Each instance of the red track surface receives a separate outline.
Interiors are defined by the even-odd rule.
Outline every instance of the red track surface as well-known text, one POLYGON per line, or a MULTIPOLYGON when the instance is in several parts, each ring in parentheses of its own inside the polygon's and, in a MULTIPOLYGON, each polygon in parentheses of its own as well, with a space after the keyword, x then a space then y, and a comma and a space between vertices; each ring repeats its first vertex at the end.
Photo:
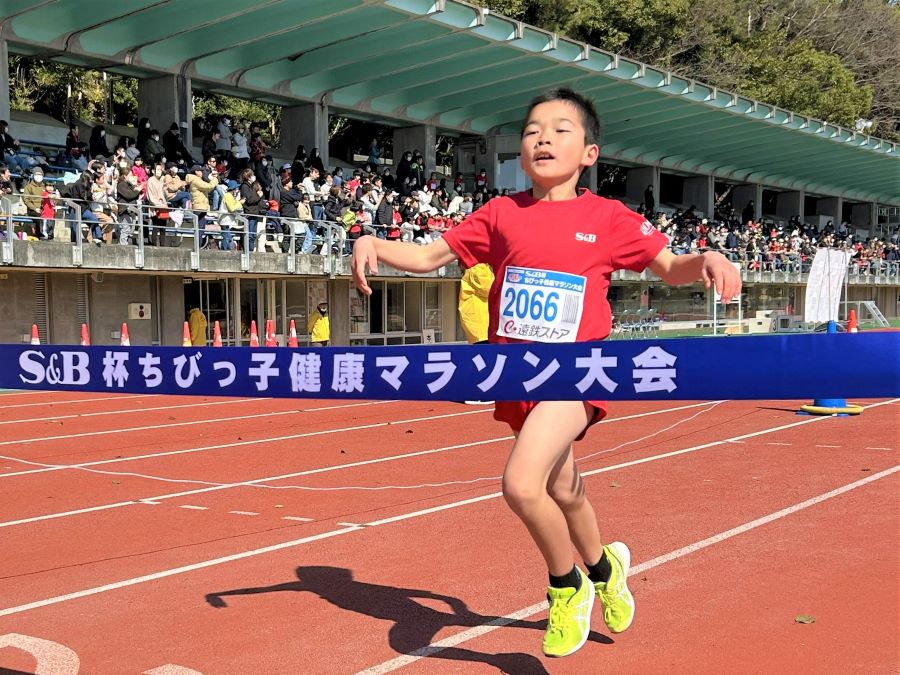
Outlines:
POLYGON ((895 673, 900 669, 899 403, 876 402, 858 418, 826 419, 795 416, 799 402, 613 404, 611 419, 591 430, 575 451, 578 457, 601 453, 580 464, 606 539, 623 539, 632 548, 637 617, 628 633, 610 636, 596 608, 592 639, 576 655, 552 662, 540 656, 545 571, 536 550, 499 495, 497 480, 408 489, 338 489, 442 483, 500 476, 510 444, 508 431, 483 408, 443 403, 238 400, 31 393, 0 397, 0 672, 106 673, 385 673, 398 668, 415 673, 756 673, 760 672, 895 673), (795 623, 800 614, 815 616, 815 624, 795 623))

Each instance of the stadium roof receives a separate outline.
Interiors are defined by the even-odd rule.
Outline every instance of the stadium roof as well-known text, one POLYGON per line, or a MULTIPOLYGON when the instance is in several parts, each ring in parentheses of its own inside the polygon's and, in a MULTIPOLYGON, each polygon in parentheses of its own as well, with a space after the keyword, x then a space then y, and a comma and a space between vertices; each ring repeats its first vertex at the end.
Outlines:
POLYGON ((300 101, 327 102, 333 111, 396 125, 431 124, 444 131, 467 133, 517 132, 524 107, 536 92, 551 86, 570 85, 594 99, 606 127, 600 156, 628 162, 654 164, 675 171, 713 174, 722 179, 900 205, 900 145, 777 108, 636 62, 455 0, 115 0, 0 0, 1 35, 13 51, 140 77, 170 73, 190 76, 195 87, 282 104, 300 101))

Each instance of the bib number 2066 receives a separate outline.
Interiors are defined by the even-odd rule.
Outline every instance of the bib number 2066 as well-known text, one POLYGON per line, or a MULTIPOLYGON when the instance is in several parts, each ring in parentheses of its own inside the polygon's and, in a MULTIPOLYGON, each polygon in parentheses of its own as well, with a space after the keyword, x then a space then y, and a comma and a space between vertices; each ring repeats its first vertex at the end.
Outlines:
POLYGON ((507 287, 504 291, 503 300, 504 306, 502 312, 503 317, 523 319, 529 318, 535 321, 554 322, 558 314, 560 295, 555 291, 546 292, 540 289, 518 288, 507 287))

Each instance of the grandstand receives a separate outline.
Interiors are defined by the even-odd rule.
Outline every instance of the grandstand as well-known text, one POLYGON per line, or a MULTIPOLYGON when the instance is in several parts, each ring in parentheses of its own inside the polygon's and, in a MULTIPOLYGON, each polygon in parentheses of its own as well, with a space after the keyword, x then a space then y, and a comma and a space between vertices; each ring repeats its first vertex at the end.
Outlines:
MULTIPOLYGON (((548 85, 572 84, 595 100, 605 125, 600 162, 622 179, 601 189, 597 167, 585 174, 585 186, 646 212, 671 239, 675 252, 720 249, 741 266, 745 281, 744 316, 774 311, 800 316, 810 259, 817 245, 844 247, 852 256, 845 301, 874 303, 889 319, 899 316, 900 149, 896 144, 755 101, 555 35, 456 0, 324 3, 314 2, 292 7, 252 0, 234 12, 223 6, 185 12, 185 1, 105 5, 100 15, 70 11, 64 3, 16 2, 4 7, 1 53, 40 56, 139 78, 138 113, 163 134, 179 130, 187 158, 167 155, 182 180, 206 160, 201 138, 194 138, 191 90, 204 89, 282 105, 282 146, 243 158, 224 145, 214 168, 223 186, 203 194, 210 205, 180 203, 154 209, 147 196, 135 205, 120 201, 112 159, 105 165, 111 224, 95 229, 92 200, 72 193, 90 159, 67 145, 68 125, 38 113, 9 110, 9 73, 0 68, 0 112, 18 146, 4 148, 11 175, 3 190, 2 281, 5 285, 0 342, 19 342, 36 322, 43 342, 77 343, 81 323, 89 323, 95 344, 115 343, 121 323, 128 320, 133 344, 181 344, 181 324, 192 305, 222 324, 225 344, 248 344, 250 321, 274 318, 281 345, 291 318, 304 331, 309 313, 321 298, 329 298, 333 344, 409 344, 462 340, 455 313, 460 272, 454 265, 424 279, 382 269, 370 299, 352 289, 346 255, 358 213, 358 229, 402 238, 405 196, 417 202, 408 222, 410 238, 440 236, 444 216, 464 208, 454 198, 473 192, 475 208, 495 190, 527 188, 518 163, 518 116, 532 96, 548 85), (413 170, 395 158, 380 190, 398 192, 397 222, 380 222, 376 207, 348 192, 338 194, 338 209, 326 214, 333 169, 343 168, 345 188, 365 160, 349 163, 328 154, 328 118, 335 113, 391 126, 396 157, 406 150, 422 153, 413 170), (310 217, 266 210, 231 214, 224 208, 227 178, 241 182, 238 166, 251 165, 267 200, 281 201, 272 186, 300 145, 321 150, 324 170, 310 188, 310 217), (436 167, 435 140, 439 133, 456 137, 455 165, 447 176, 436 167), (37 165, 44 171, 47 197, 32 179, 37 165), (488 190, 477 189, 483 169, 488 190), (415 47, 415 64, 403 55, 415 47), (136 232, 122 236, 122 222, 136 232)), ((648 273, 618 272, 611 289, 610 302, 630 333, 710 323, 712 298, 700 287, 666 288, 648 273)), ((142 129, 104 125, 109 146, 122 137, 139 138, 142 129)), ((80 139, 88 139, 100 121, 75 120, 80 139)), ((226 133, 237 133, 241 121, 233 120, 226 133)), ((149 175, 156 155, 143 161, 149 175)))

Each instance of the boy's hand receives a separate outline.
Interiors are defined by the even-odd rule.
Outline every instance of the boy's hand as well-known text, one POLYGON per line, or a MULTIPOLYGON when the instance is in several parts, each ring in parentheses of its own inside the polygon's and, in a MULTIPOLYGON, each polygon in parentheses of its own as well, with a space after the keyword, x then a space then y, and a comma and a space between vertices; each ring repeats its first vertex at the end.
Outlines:
POLYGON ((727 303, 740 294, 742 284, 739 272, 731 262, 721 254, 714 252, 707 252, 703 254, 704 261, 702 269, 702 278, 707 289, 713 283, 721 298, 721 302, 727 303))
POLYGON ((358 239, 353 246, 351 264, 351 269, 354 282, 358 289, 368 296, 372 294, 372 290, 367 282, 366 275, 366 266, 368 266, 370 272, 374 274, 378 272, 377 264, 378 260, 374 245, 375 237, 368 235, 358 239))

